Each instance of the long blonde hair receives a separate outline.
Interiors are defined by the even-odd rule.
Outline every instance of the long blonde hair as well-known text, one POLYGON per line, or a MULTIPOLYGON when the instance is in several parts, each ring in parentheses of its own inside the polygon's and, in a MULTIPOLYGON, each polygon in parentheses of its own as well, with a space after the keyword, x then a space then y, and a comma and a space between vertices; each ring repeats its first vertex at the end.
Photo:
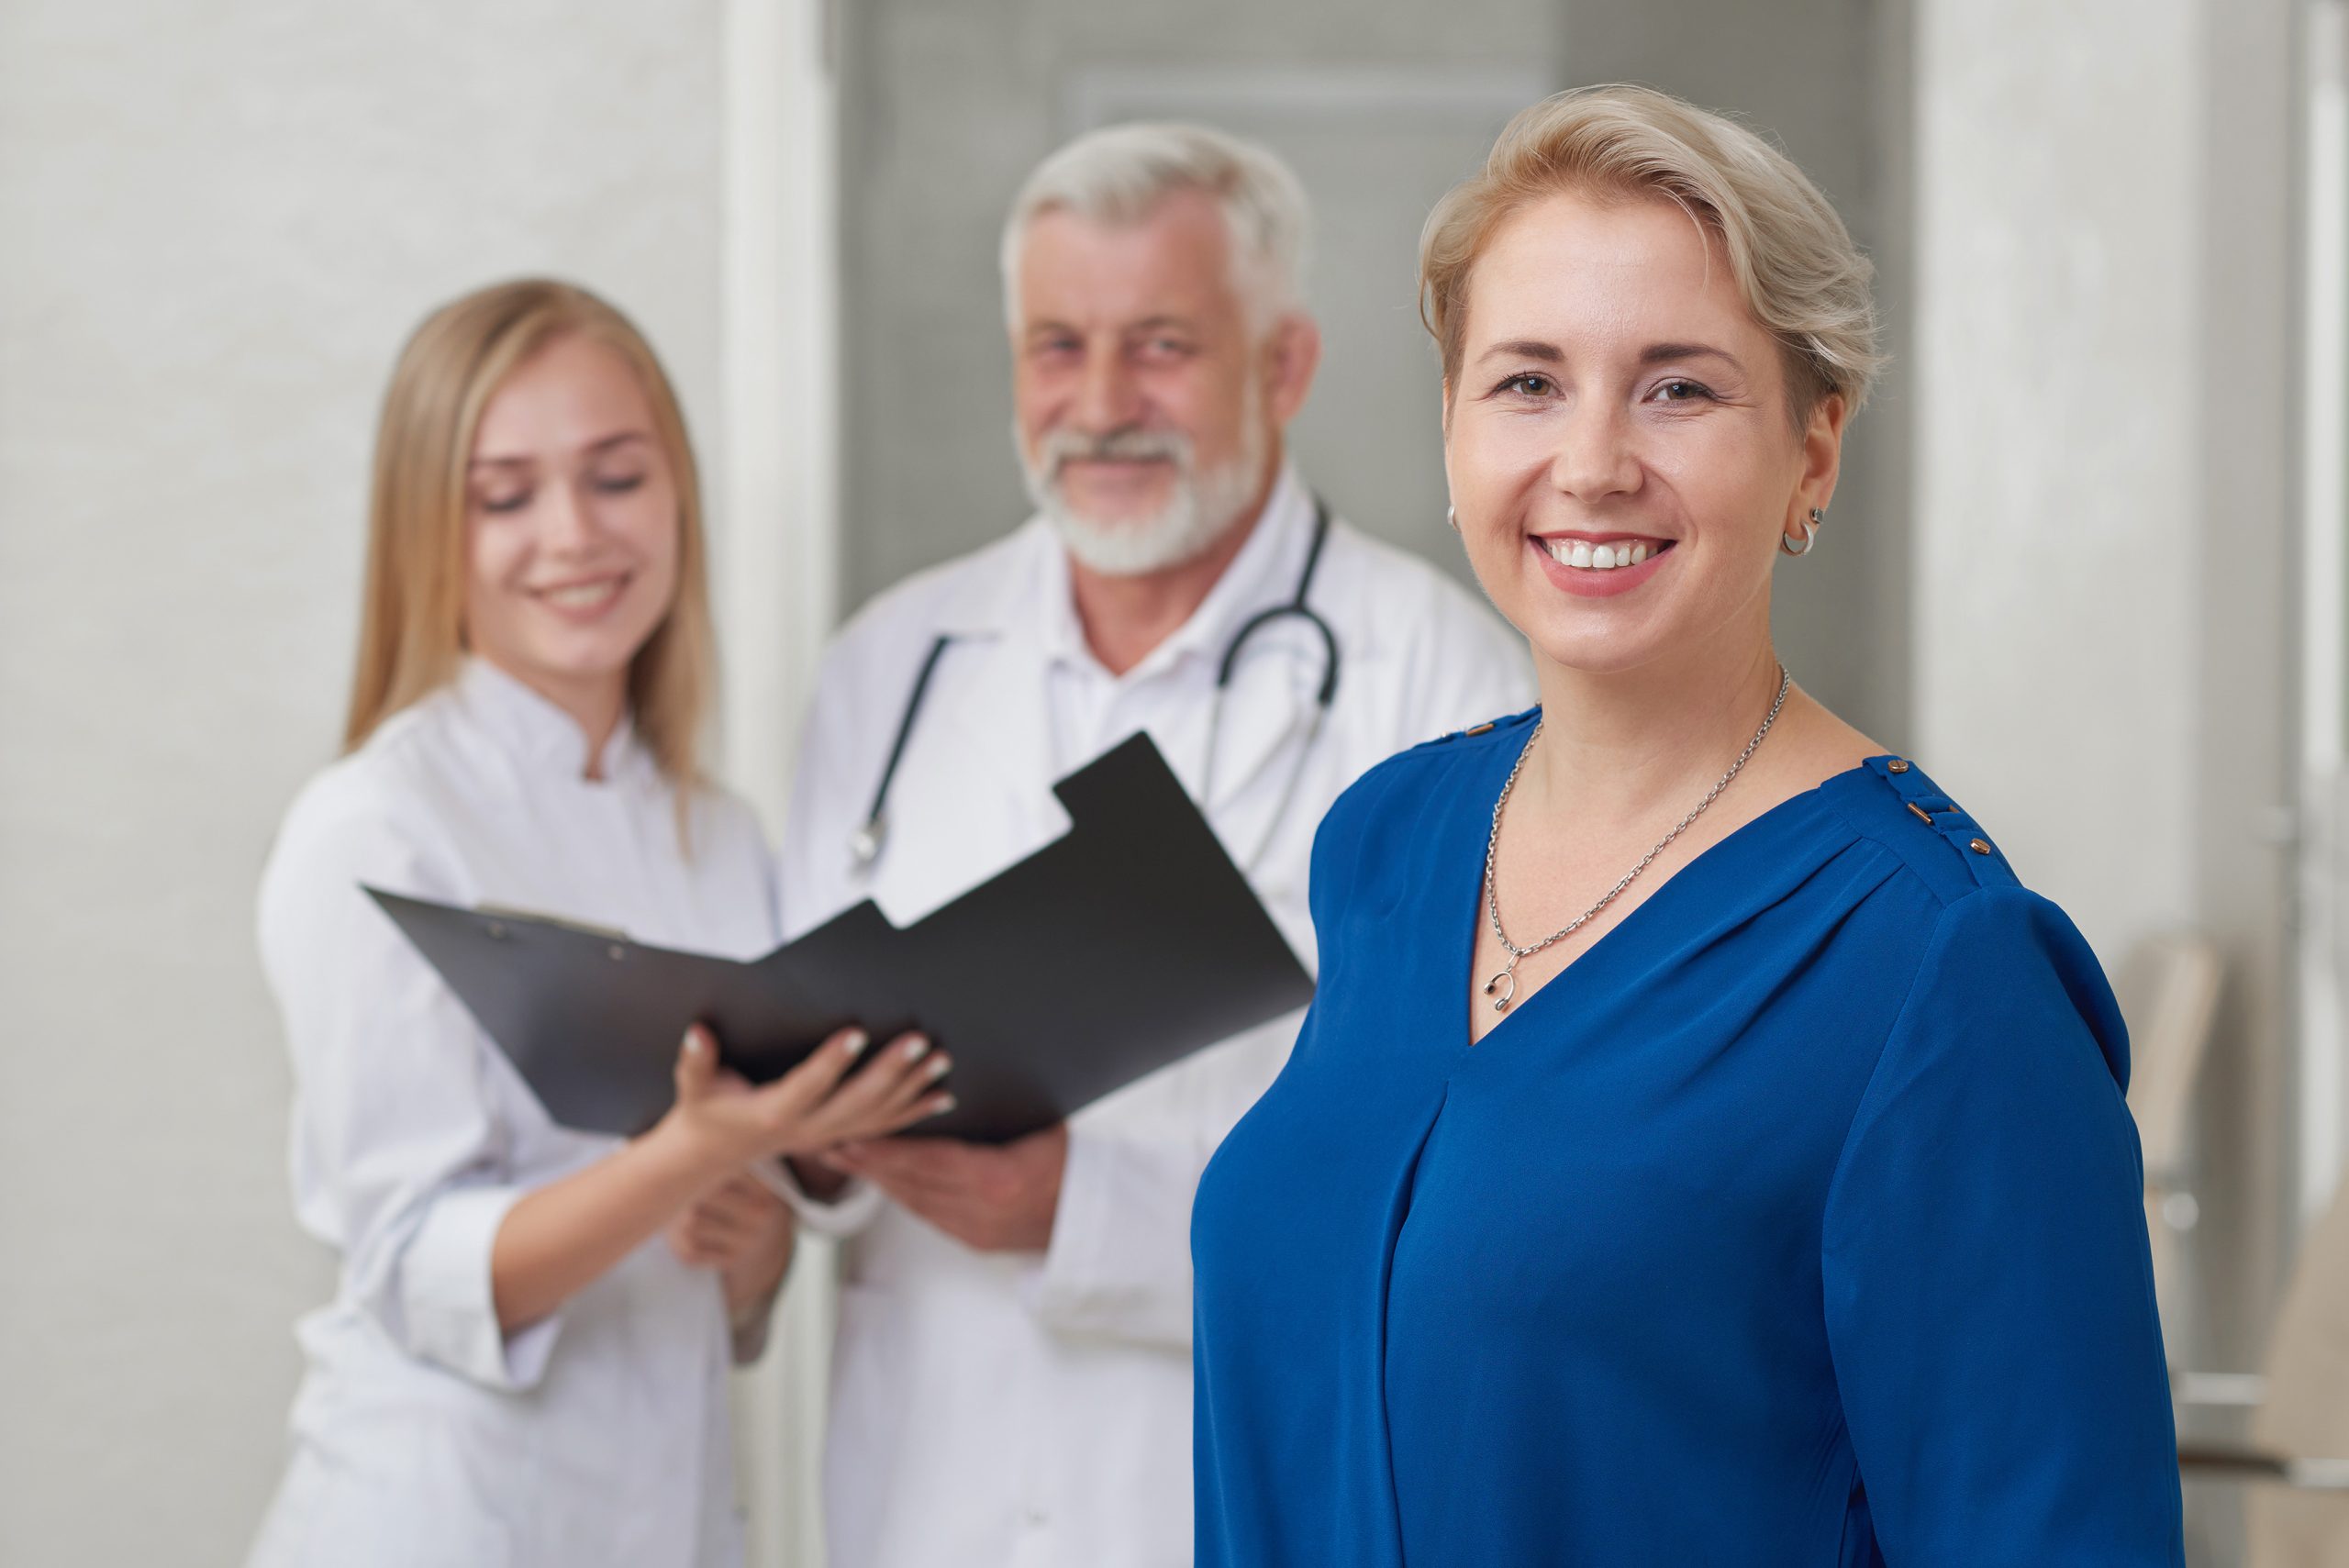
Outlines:
POLYGON ((580 287, 547 279, 523 279, 479 289, 436 310, 413 334, 401 353, 384 400, 374 456, 362 631, 344 740, 346 750, 356 749, 388 717, 451 681, 464 653, 463 602, 467 553, 467 471, 482 411, 515 368, 559 338, 582 334, 617 351, 635 371, 674 478, 679 514, 678 587, 668 612, 631 661, 628 683, 633 726, 663 771, 681 790, 699 781, 699 741, 714 697, 715 667, 702 512, 696 466, 675 392, 644 336, 616 308, 580 287))

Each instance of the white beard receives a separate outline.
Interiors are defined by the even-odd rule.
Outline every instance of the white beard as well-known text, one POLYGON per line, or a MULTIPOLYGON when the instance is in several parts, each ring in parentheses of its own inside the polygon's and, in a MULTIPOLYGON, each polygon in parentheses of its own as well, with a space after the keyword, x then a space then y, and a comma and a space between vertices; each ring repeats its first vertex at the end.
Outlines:
POLYGON ((1190 439, 1178 432, 1121 431, 1097 439, 1061 430, 1046 434, 1032 460, 1022 450, 1022 466, 1030 496, 1073 557, 1087 568, 1105 576, 1141 576, 1179 566, 1201 556, 1238 521, 1262 483, 1269 441, 1256 413, 1252 384, 1243 415, 1241 449, 1229 462, 1203 471, 1195 466, 1190 439), (1088 458, 1158 459, 1172 462, 1175 471, 1172 493, 1157 513, 1142 517, 1103 518, 1087 516, 1070 504, 1057 482, 1060 469, 1068 460, 1088 458))

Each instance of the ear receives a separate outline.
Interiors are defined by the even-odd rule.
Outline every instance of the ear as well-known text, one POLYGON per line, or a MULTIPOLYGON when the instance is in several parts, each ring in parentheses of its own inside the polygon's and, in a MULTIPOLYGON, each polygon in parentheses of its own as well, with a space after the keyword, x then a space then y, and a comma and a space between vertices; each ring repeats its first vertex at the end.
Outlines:
POLYGON ((1290 313, 1279 318, 1266 337, 1266 407, 1277 426, 1285 427, 1301 411, 1307 400, 1321 355, 1321 338, 1317 322, 1302 313, 1290 313))
POLYGON ((1849 404, 1841 393, 1830 393, 1819 399, 1806 419, 1800 444, 1802 462, 1800 481, 1791 500, 1780 531, 1791 534, 1813 507, 1824 511, 1830 507, 1838 482, 1842 442, 1849 414, 1849 404))

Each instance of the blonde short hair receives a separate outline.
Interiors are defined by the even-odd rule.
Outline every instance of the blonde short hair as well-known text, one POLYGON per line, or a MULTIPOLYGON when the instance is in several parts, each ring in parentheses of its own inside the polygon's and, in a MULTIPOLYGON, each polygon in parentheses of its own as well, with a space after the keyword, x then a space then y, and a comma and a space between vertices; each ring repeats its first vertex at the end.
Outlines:
POLYGON ((1463 350, 1468 287, 1475 263, 1504 221, 1526 206, 1549 195, 1575 192, 1672 201, 1717 238, 1753 317, 1780 343, 1794 415, 1800 420, 1822 397, 1836 394, 1855 413, 1882 365, 1871 283, 1873 269, 1822 193, 1786 156, 1752 130, 1659 91, 1631 85, 1601 85, 1562 93, 1520 112, 1502 131, 1480 172, 1450 191, 1432 211, 1421 234, 1419 275, 1422 320, 1439 346, 1446 381, 1456 383, 1463 350))
POLYGON ((467 555, 467 472, 480 419, 489 400, 516 368, 558 339, 578 335, 604 344, 629 364, 641 386, 679 497, 679 553, 675 599, 630 664, 628 682, 633 726, 669 778, 682 788, 699 781, 698 749, 715 684, 715 661, 696 470, 678 400, 648 340, 621 312, 583 288, 549 279, 526 279, 486 287, 440 307, 419 326, 403 350, 384 395, 375 446, 360 647, 345 731, 346 748, 356 749, 384 720, 451 680, 464 652, 463 601, 467 555))
POLYGON ((1000 257, 1008 324, 1019 328, 1019 273, 1028 229, 1040 216, 1064 209, 1096 223, 1120 226, 1144 221, 1163 200, 1181 190, 1197 190, 1215 199, 1222 215, 1230 249, 1230 280, 1245 303, 1253 329, 1262 330, 1284 313, 1299 308, 1310 240, 1310 208, 1301 183, 1286 163, 1267 150, 1204 126, 1181 123, 1130 123, 1102 128, 1079 136, 1046 158, 1027 178, 1014 200, 1001 238, 1000 257))

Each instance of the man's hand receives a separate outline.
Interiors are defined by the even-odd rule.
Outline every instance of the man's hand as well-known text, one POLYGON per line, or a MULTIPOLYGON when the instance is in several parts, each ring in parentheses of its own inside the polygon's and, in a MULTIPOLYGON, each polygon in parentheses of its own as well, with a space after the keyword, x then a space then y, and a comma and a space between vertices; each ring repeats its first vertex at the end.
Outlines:
POLYGON ((1052 1238, 1068 1147, 1066 1125, 1058 1124, 1000 1148, 945 1139, 891 1139, 847 1145, 821 1155, 823 1162, 868 1180, 917 1217, 977 1251, 1044 1251, 1052 1238))

